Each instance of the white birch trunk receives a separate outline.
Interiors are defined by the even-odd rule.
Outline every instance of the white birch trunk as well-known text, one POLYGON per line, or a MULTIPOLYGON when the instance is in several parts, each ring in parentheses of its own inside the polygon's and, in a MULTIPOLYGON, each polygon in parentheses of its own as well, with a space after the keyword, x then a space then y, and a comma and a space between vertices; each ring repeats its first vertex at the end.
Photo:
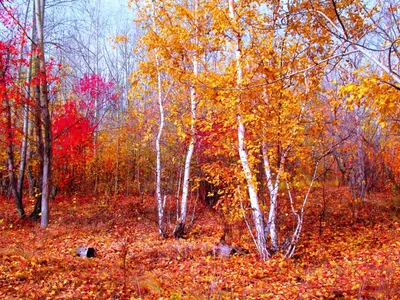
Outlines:
MULTIPOLYGON (((238 150, 243 170, 245 175, 252 211, 252 215, 256 233, 255 240, 256 238, 256 247, 262 259, 265 260, 269 259, 270 255, 268 251, 264 230, 264 224, 263 215, 259 205, 259 200, 257 194, 256 187, 254 183, 254 178, 249 164, 247 151, 245 147, 245 129, 239 109, 239 112, 237 117, 238 125, 238 150)), ((237 75, 236 82, 237 86, 240 87, 243 75, 241 64, 242 57, 241 56, 241 38, 240 33, 236 33, 235 47, 236 71, 237 75)), ((229 14, 233 24, 236 24, 235 4, 233 0, 228 0, 229 8, 229 14)))
MULTIPOLYGON (((160 62, 157 50, 155 50, 155 55, 157 71, 157 83, 159 112, 160 116, 159 127, 155 145, 156 147, 156 198, 158 214, 158 220, 159 234, 163 237, 165 236, 164 221, 164 204, 162 200, 161 183, 161 169, 162 171, 161 162, 161 149, 160 144, 162 136, 165 121, 164 120, 164 112, 162 92, 162 83, 160 67, 160 62)), ((156 24, 154 16, 155 10, 153 2, 152 4, 152 23, 153 29, 156 33, 156 24)))
MULTIPOLYGON (((182 192, 182 196, 180 208, 180 212, 179 223, 184 225, 186 221, 187 215, 187 204, 189 191, 190 179, 191 163, 196 141, 196 129, 195 125, 196 117, 196 110, 197 106, 196 99, 196 91, 193 85, 191 88, 191 118, 192 116, 191 125, 191 136, 186 156, 184 168, 184 174, 182 192)), ((197 73, 197 70, 194 72, 197 73)), ((195 68, 197 69, 197 65, 195 68)))
POLYGON ((275 182, 273 182, 272 178, 272 174, 270 166, 267 148, 266 142, 263 140, 262 146, 262 150, 264 169, 267 181, 267 186, 269 193, 270 202, 270 206, 267 224, 265 228, 265 234, 266 236, 270 235, 272 248, 275 252, 279 247, 278 240, 278 235, 276 229, 276 218, 278 202, 277 201, 278 191, 280 180, 280 175, 283 168, 282 164, 276 175, 275 182))
POLYGON ((162 237, 165 233, 164 230, 164 226, 163 222, 164 218, 164 207, 162 199, 161 184, 161 152, 160 143, 163 131, 164 123, 164 109, 163 107, 161 76, 159 69, 159 59, 156 53, 156 59, 158 74, 157 73, 158 91, 158 99, 160 118, 159 128, 158 133, 156 139, 156 196, 158 211, 158 222, 159 232, 162 237))
MULTIPOLYGON (((18 194, 22 203, 23 189, 23 183, 24 181, 27 162, 28 143, 29 127, 29 115, 30 105, 26 101, 24 105, 23 120, 23 132, 21 148, 19 172, 17 187, 18 194)), ((32 74, 32 64, 33 60, 31 55, 26 81, 27 85, 25 96, 26 99, 29 99, 31 92, 31 87, 30 89, 32 74)), ((31 5, 27 5, 26 13, 25 18, 25 29, 28 18, 27 16, 31 5)), ((32 26, 31 33, 32 38, 34 38, 34 26, 32 26)), ((22 63, 19 70, 20 77, 22 73, 22 63)), ((21 59, 23 55, 23 47, 21 44, 21 59)), ((34 45, 35 44, 31 43, 31 50, 34 50, 34 45)))
POLYGON ((267 260, 270 256, 267 247, 266 239, 264 231, 264 224, 263 215, 259 205, 259 202, 256 190, 256 188, 253 183, 254 179, 249 165, 247 152, 245 148, 244 142, 245 138, 245 128, 243 124, 240 115, 238 117, 238 148, 240 159, 245 176, 252 210, 252 215, 255 228, 256 232, 256 246, 260 255, 263 260, 267 260))
POLYGON ((42 187, 41 204, 41 228, 47 228, 49 220, 49 196, 51 180, 51 125, 48 104, 46 68, 44 52, 44 22, 45 0, 36 0, 36 9, 35 13, 36 17, 36 23, 38 36, 39 58, 39 67, 41 79, 40 84, 40 102, 41 120, 43 128, 43 143, 44 147, 43 152, 42 187))
MULTIPOLYGON (((19 175, 18 179, 17 186, 18 193, 21 198, 21 202, 22 201, 23 189, 23 185, 25 174, 27 159, 28 140, 29 130, 29 104, 25 102, 24 106, 23 121, 23 135, 21 147, 21 156, 19 170, 19 175)), ((26 93, 27 97, 27 100, 30 95, 30 83, 28 83, 27 91, 26 93)), ((28 79, 26 80, 30 81, 31 75, 31 67, 29 67, 28 75, 28 79)))
MULTIPOLYGON (((190 179, 191 163, 194 150, 196 142, 196 129, 197 107, 198 102, 196 89, 194 83, 191 83, 190 90, 190 98, 191 120, 191 136, 186 156, 184 168, 184 175, 183 182, 181 203, 180 208, 180 215, 178 221, 178 223, 175 228, 174 233, 175 238, 181 238, 183 237, 185 225, 187 217, 187 206, 189 191, 190 183, 190 179)), ((198 58, 196 53, 193 58, 193 73, 195 79, 198 75, 198 58)), ((195 23, 197 23, 197 19, 198 1, 196 0, 195 3, 195 23)), ((194 41, 197 45, 197 36, 194 41)))

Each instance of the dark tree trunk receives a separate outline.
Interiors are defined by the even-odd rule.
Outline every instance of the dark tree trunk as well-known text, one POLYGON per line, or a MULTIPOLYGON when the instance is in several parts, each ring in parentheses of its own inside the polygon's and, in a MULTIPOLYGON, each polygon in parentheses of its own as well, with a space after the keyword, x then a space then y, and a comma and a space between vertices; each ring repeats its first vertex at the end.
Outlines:
POLYGON ((183 238, 184 236, 185 227, 185 223, 177 223, 174 230, 173 234, 174 238, 179 239, 179 238, 183 238))
MULTIPOLYGON (((34 208, 30 216, 33 220, 39 220, 41 213, 42 177, 43 163, 44 159, 43 156, 44 148, 43 141, 42 124, 40 112, 40 97, 41 91, 39 85, 34 86, 34 94, 35 104, 34 117, 36 145, 36 149, 37 157, 39 161, 39 169, 36 175, 33 174, 31 166, 28 167, 28 176, 30 184, 30 188, 32 193, 36 200, 34 208)), ((35 67, 34 71, 34 75, 38 76, 39 72, 38 67, 38 57, 36 56, 33 63, 35 67)))
POLYGON ((36 197, 34 208, 29 217, 33 220, 36 221, 38 221, 40 219, 41 211, 41 195, 40 195, 36 197))
POLYGON ((6 61, 5 65, 1 64, 0 75, 0 84, 1 96, 4 108, 6 115, 6 143, 7 163, 9 182, 9 189, 13 196, 15 205, 19 215, 21 218, 25 216, 21 195, 19 195, 17 188, 17 179, 15 175, 14 150, 13 134, 11 109, 11 105, 8 96, 5 76, 6 76, 8 62, 6 61))
POLYGON ((214 207, 217 203, 219 199, 222 194, 222 190, 218 187, 211 183, 205 180, 202 180, 199 185, 199 193, 200 199, 203 203, 209 207, 214 207))

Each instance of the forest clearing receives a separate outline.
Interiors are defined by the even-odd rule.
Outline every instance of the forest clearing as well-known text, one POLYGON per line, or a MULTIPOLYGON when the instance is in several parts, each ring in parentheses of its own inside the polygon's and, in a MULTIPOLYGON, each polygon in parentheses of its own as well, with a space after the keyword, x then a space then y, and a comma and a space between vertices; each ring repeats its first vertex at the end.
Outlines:
POLYGON ((284 259, 279 254, 266 262, 261 260, 243 222, 232 224, 232 243, 249 250, 249 254, 226 257, 214 256, 210 253, 223 233, 223 225, 213 209, 199 205, 193 226, 184 239, 162 238, 158 235, 156 211, 153 197, 83 198, 60 197, 52 202, 53 225, 42 231, 38 224, 28 220, 19 220, 10 203, 3 199, 0 203, 0 228, 1 232, 0 249, 0 294, 2 299, 400 299, 400 228, 399 224, 400 202, 387 194, 372 195, 367 204, 357 203, 354 208, 349 207, 345 199, 350 196, 341 188, 335 188, 329 191, 326 209, 322 218, 319 205, 321 194, 317 188, 312 196, 312 205, 307 212, 304 234, 293 259, 284 259), (94 258, 78 258, 75 253, 76 248, 83 245, 95 247, 97 251, 94 258), (355 219, 351 209, 355 209, 355 219))

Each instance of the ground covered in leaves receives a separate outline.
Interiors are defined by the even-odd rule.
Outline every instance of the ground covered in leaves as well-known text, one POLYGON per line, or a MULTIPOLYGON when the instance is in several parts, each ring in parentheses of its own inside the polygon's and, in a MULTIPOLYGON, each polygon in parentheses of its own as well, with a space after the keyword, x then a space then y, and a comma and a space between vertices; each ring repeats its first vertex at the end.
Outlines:
POLYGON ((366 204, 349 203, 344 192, 333 190, 322 204, 317 192, 310 203, 302 238, 294 258, 290 260, 283 260, 279 255, 266 262, 260 261, 244 225, 236 224, 232 227, 235 244, 250 250, 250 254, 225 258, 208 255, 223 233, 220 220, 212 209, 197 206, 196 219, 186 239, 176 240, 171 238, 161 239, 157 232, 154 201, 151 197, 120 197, 115 199, 102 197, 59 197, 51 203, 51 223, 48 229, 42 231, 37 224, 27 220, 18 220, 13 203, 0 199, 0 299, 249 299, 400 299, 400 213, 399 202, 387 195, 376 195, 366 204), (80 258, 75 255, 75 249, 80 246, 91 246, 97 248, 97 256, 93 258, 80 258))

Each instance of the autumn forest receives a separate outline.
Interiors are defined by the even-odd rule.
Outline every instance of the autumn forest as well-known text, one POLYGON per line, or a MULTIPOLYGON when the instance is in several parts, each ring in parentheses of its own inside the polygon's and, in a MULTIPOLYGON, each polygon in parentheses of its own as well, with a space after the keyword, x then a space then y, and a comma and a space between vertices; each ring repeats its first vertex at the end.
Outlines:
POLYGON ((0 299, 400 299, 400 2, 396 0, 347 0, 285 1, 269 0, 0 0, 0 299))

